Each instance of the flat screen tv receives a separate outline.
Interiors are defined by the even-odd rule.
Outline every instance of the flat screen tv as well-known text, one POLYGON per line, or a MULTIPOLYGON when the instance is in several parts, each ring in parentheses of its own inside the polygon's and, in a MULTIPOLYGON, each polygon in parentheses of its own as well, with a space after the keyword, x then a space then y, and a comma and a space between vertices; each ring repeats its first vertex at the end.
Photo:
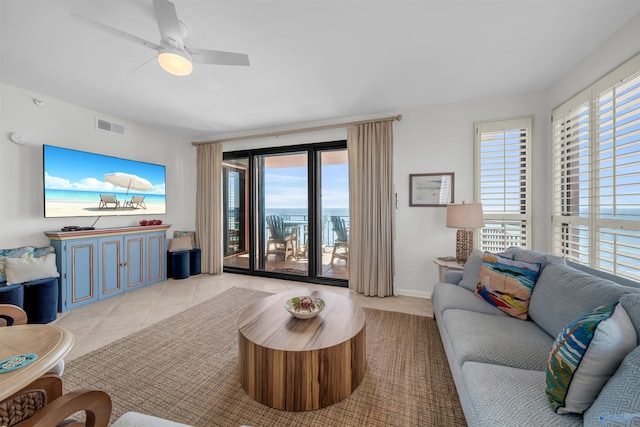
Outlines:
POLYGON ((165 179, 166 175, 165 166, 47 145, 43 145, 44 217, 93 217, 123 215, 153 215, 166 214, 165 179))

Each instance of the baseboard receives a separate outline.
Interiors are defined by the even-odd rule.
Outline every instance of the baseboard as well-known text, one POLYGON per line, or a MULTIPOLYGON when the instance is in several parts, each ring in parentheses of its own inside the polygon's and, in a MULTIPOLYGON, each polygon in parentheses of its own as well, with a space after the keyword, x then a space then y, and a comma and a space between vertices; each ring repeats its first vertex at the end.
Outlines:
POLYGON ((398 289, 395 294, 401 296, 406 296, 422 298, 431 299, 431 292, 402 289, 398 289))

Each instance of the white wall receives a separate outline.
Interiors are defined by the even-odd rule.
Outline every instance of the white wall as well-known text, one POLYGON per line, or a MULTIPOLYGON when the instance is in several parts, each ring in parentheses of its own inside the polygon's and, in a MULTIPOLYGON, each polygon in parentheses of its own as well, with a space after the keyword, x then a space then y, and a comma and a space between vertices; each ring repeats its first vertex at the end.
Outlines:
MULTIPOLYGON (((429 296, 438 277, 437 266, 432 262, 435 257, 455 255, 455 229, 446 229, 446 209, 438 207, 409 207, 409 174, 455 172, 455 203, 474 201, 474 142, 473 127, 474 121, 493 120, 531 115, 535 117, 535 135, 542 133, 542 121, 538 118, 544 113, 541 95, 529 94, 516 96, 461 102, 401 112, 405 118, 394 126, 395 156, 394 160, 396 189, 398 194, 396 258, 396 285, 400 294, 418 296, 429 296)), ((544 174, 536 174, 533 191, 535 204, 534 219, 541 216, 548 205, 544 197, 547 180, 544 174)), ((536 138, 534 148, 534 165, 544 163, 547 143, 536 138)), ((546 224, 536 222, 534 226, 535 235, 547 235, 546 224)), ((534 245, 543 246, 548 243, 542 239, 536 239, 534 245)))
POLYGON ((633 17, 621 28, 599 46, 595 48, 575 66, 553 84, 547 91, 548 105, 550 111, 616 68, 640 52, 640 13, 633 17))
MULTIPOLYGON (((152 216, 174 226, 170 230, 195 230, 195 164, 196 150, 183 138, 156 131, 121 119, 102 114, 6 84, 0 84, 0 212, 0 248, 9 248, 27 245, 45 246, 49 242, 42 232, 56 230, 66 225, 90 226, 98 217, 74 218, 43 218, 42 144, 58 146, 165 165, 167 174, 166 189, 168 206, 166 215, 152 216), (126 136, 95 130, 96 116, 122 124, 126 126, 126 136), (19 132, 26 140, 25 145, 17 145, 10 141, 9 136, 13 132, 19 132), (45 104, 40 107, 33 103, 34 97, 42 100, 45 104)), ((136 225, 142 219, 153 219, 149 216, 136 216, 102 217, 95 226, 100 228, 136 225)))

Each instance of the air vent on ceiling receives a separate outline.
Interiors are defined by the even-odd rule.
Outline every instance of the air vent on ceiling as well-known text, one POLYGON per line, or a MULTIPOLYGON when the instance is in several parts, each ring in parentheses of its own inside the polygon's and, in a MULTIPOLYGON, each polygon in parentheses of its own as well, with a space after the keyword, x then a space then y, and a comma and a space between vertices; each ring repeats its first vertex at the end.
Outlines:
POLYGON ((125 134, 125 129, 127 129, 123 125, 105 120, 104 119, 96 118, 96 127, 97 129, 115 133, 123 135, 125 134))

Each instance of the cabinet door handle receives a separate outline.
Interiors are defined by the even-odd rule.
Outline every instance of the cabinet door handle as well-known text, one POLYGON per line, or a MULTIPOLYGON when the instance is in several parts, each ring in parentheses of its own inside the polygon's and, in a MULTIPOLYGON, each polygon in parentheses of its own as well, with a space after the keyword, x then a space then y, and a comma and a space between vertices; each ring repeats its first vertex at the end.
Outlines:
POLYGON ((123 266, 127 266, 127 263, 120 263, 119 265, 122 267, 123 266))

